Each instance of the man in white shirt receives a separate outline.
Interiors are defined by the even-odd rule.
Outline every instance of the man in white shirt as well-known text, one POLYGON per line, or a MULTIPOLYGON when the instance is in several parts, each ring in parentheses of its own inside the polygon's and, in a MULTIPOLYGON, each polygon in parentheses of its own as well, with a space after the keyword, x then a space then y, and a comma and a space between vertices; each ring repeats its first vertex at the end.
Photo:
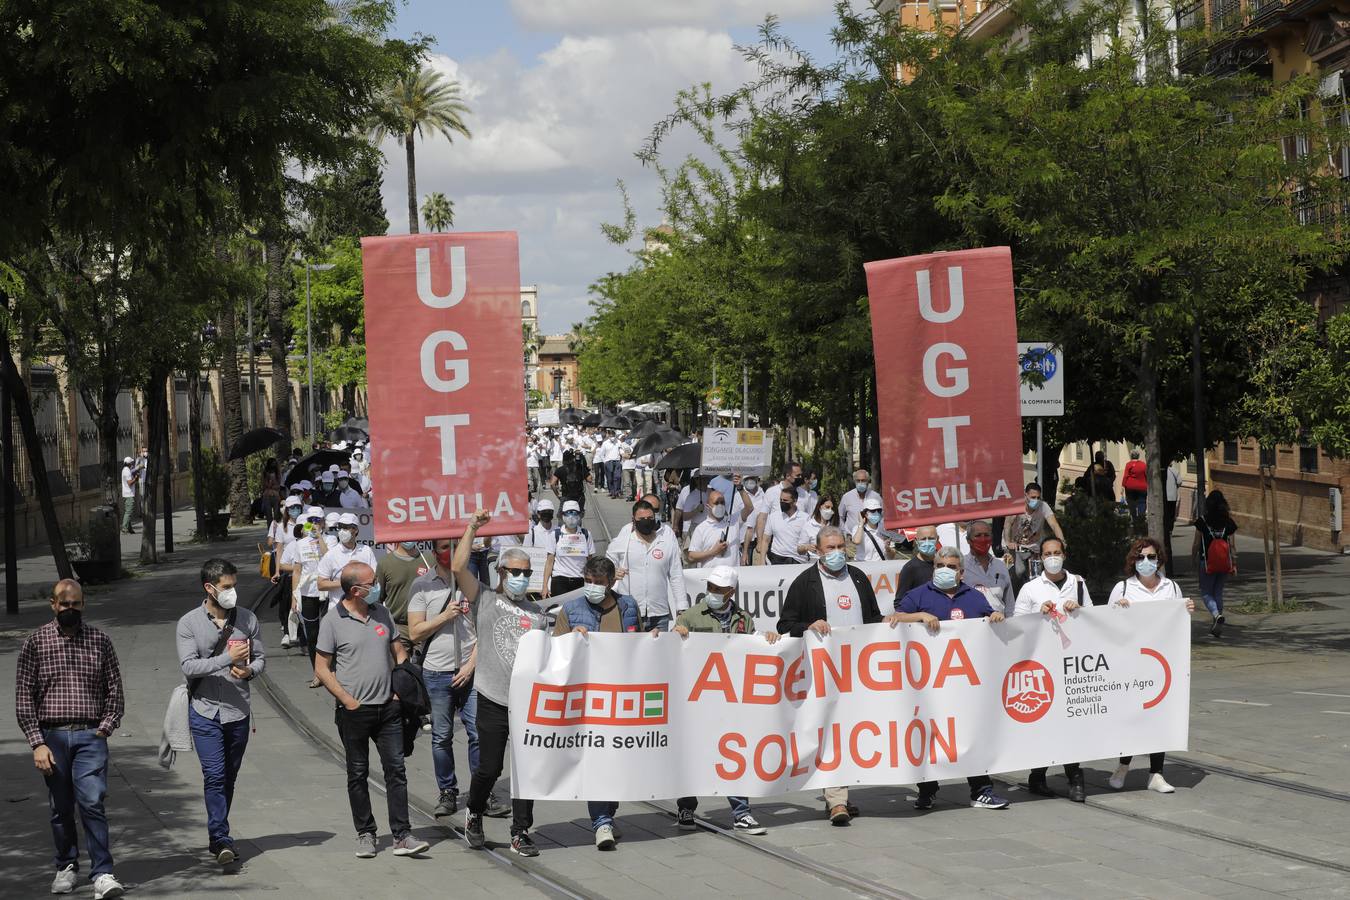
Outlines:
POLYGON ((581 588, 584 583, 583 571, 587 559, 596 553, 594 542, 588 531, 581 524, 582 515, 579 503, 574 500, 567 500, 562 505, 562 526, 553 530, 546 535, 543 547, 548 553, 543 576, 543 594, 545 598, 556 596, 581 588))
POLYGON ((619 450, 623 481, 623 490, 627 500, 632 503, 637 499, 639 487, 637 482, 636 473, 637 460, 633 455, 631 445, 625 442, 620 442, 619 450))
POLYGON ((859 525, 851 536, 856 547, 855 562, 881 561, 889 558, 890 542, 883 532, 883 511, 882 502, 879 497, 869 497, 864 503, 859 525))
POLYGON ((124 458, 120 477, 121 485, 121 495, 123 506, 123 516, 122 529, 129 534, 135 534, 132 523, 134 511, 137 481, 137 475, 133 458, 129 456, 124 458))
POLYGON ((840 499, 839 505, 840 525, 846 535, 851 535, 857 530, 865 502, 870 499, 881 500, 880 494, 871 489, 871 476, 865 468, 854 471, 854 490, 847 491, 840 499))
MULTIPOLYGON (((354 513, 341 513, 338 522, 338 543, 326 553, 319 565, 317 576, 317 586, 320 591, 326 591, 330 605, 340 602, 344 594, 340 581, 342 570, 348 563, 359 562, 368 565, 373 572, 378 563, 370 546, 356 543, 360 523, 354 513)), ((378 595, 367 599, 372 604, 378 601, 378 595)))
POLYGON ((324 534, 323 536, 326 550, 330 550, 338 544, 337 530, 341 514, 337 512, 328 512, 325 517, 324 522, 324 534))
POLYGON ((555 526, 554 518, 555 504, 551 499, 543 498, 538 500, 535 510, 538 521, 533 523, 523 542, 524 546, 543 548, 547 545, 547 540, 555 526))
POLYGON ((616 593, 629 595, 638 601, 644 621, 644 630, 668 630, 674 615, 690 606, 685 590, 680 547, 673 531, 659 527, 652 504, 640 499, 633 506, 633 519, 618 532, 608 546, 606 555, 615 564, 617 581, 613 588, 616 593))
POLYGON ((678 496, 672 520, 672 527, 682 540, 688 536, 700 524, 707 519, 708 513, 706 508, 708 500, 708 479, 696 468, 691 474, 690 483, 682 488, 678 496))
MULTIPOLYGON (((724 494, 718 489, 710 490, 707 503, 708 518, 695 527, 688 546, 689 561, 701 568, 709 569, 718 566, 736 567, 743 564, 742 549, 745 524, 752 514, 754 506, 741 487, 739 500, 734 512, 729 512, 724 494)), ((734 476, 734 484, 739 488, 741 481, 740 476, 734 476)))
POLYGON ((793 564, 806 562, 806 557, 798 551, 802 541, 802 531, 810 517, 797 508, 797 488, 789 485, 779 489, 779 508, 770 513, 766 519, 759 548, 757 564, 764 564, 766 558, 773 564, 793 564))

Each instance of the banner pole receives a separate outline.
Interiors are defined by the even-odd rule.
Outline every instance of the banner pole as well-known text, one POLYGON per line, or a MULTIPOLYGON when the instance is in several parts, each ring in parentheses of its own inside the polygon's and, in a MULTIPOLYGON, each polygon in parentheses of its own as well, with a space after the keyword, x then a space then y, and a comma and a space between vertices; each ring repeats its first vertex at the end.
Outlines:
POLYGON ((1038 484, 1043 484, 1043 463, 1042 459, 1043 455, 1043 417, 1036 417, 1036 424, 1037 451, 1036 456, 1036 479, 1038 484))

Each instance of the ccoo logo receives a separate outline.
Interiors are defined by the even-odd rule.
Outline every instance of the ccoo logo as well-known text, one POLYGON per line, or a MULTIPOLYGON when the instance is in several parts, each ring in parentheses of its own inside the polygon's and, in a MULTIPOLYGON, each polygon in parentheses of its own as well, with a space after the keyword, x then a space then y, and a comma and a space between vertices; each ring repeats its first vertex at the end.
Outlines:
POLYGON ((1041 664, 1033 660, 1025 660, 1013 665, 1005 676, 1003 684, 1003 704, 1008 715, 1016 721, 1026 724, 1037 721, 1049 711, 1054 699, 1054 684, 1049 671, 1041 664))

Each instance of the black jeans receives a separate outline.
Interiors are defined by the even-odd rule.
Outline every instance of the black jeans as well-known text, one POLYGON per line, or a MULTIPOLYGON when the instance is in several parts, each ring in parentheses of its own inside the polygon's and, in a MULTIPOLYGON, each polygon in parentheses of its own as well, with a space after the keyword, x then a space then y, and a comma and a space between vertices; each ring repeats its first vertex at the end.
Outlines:
POLYGON ((582 587, 584 583, 584 578, 576 578, 554 575, 550 581, 550 590, 551 596, 556 597, 564 593, 578 589, 582 587))
MULTIPOLYGON (((1165 752, 1150 753, 1150 773, 1155 774, 1163 772, 1165 752)), ((1133 757, 1131 756, 1119 757, 1119 763, 1122 765, 1129 765, 1133 757)))
POLYGON ((357 833, 377 834, 377 829, 371 808, 368 783, 369 767, 369 744, 373 739, 382 765, 390 829, 396 839, 410 831, 407 784, 403 753, 403 727, 398 701, 391 700, 381 705, 363 705, 353 712, 338 706, 335 717, 346 758, 347 787, 354 825, 357 833))
MULTIPOLYGON (((1078 763, 1065 763, 1063 767, 1066 778, 1072 782, 1081 775, 1081 765, 1078 763)), ((1031 780, 1044 780, 1048 772, 1048 767, 1040 767, 1031 770, 1031 780)))
POLYGON ((278 587, 279 591, 277 604, 278 608, 279 620, 283 633, 287 633, 289 617, 291 610, 291 599, 293 590, 291 573, 286 572, 281 574, 278 587))
MULTIPOLYGON (((987 775, 967 777, 971 800, 975 799, 986 788, 992 786, 992 778, 987 775)), ((930 781, 917 784, 919 794, 927 796, 936 794, 939 786, 937 781, 930 781)))
MULTIPOLYGON (((509 722, 508 709, 480 694, 478 698, 477 721, 479 744, 479 767, 474 770, 469 795, 468 810, 475 815, 482 815, 485 810, 488 796, 502 772, 505 753, 509 744, 509 722)), ((512 822, 510 832, 512 836, 527 832, 532 827, 534 801, 512 798, 512 822)))
POLYGON ((307 642, 307 648, 311 669, 314 667, 318 634, 321 620, 327 611, 329 600, 325 596, 302 596, 300 613, 303 632, 307 642))
POLYGON ((767 551, 766 556, 771 564, 778 565, 795 565, 800 564, 799 561, 792 559, 788 557, 779 555, 771 551, 767 551))

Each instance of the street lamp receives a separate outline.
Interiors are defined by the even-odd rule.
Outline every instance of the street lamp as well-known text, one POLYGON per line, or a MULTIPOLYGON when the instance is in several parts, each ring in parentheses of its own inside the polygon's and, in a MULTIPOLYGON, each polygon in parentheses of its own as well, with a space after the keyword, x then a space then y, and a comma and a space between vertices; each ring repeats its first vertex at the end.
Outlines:
POLYGON ((553 391, 556 407, 561 412, 561 405, 563 378, 565 374, 564 370, 559 367, 556 367, 549 372, 553 379, 553 391))
POLYGON ((311 264, 305 261, 306 273, 306 294, 307 368, 308 396, 307 400, 308 426, 307 432, 312 443, 315 438, 316 422, 314 404, 313 370, 312 361, 312 330, 311 271, 326 271, 334 268, 334 264, 311 264))

